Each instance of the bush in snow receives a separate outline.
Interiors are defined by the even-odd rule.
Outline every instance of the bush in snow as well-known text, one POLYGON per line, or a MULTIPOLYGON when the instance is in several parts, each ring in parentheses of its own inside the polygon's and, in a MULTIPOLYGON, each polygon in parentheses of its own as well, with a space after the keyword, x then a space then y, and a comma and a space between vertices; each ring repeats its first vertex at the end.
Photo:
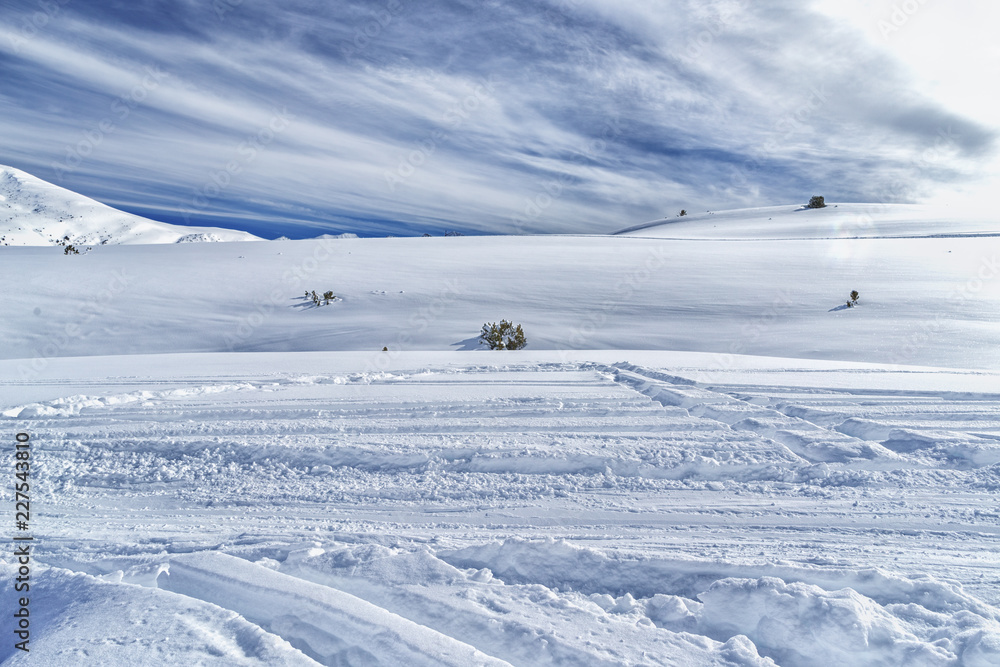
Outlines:
POLYGON ((686 216, 687 214, 686 210, 682 209, 679 214, 680 217, 686 216))
POLYGON ((859 291, 855 290, 851 290, 850 297, 846 304, 848 308, 849 307, 853 307, 858 305, 858 301, 860 297, 859 291))
POLYGON ((314 290, 310 291, 305 291, 304 298, 313 302, 315 306, 328 305, 337 299, 333 292, 329 290, 320 295, 314 290))
POLYGON ((515 350, 525 348, 526 342, 524 333, 520 324, 516 325, 506 320, 501 320, 500 324, 492 323, 484 323, 480 336, 480 344, 488 344, 491 350, 515 350))
MULTIPOLYGON (((80 254, 78 249, 70 243, 70 236, 64 236, 63 238, 55 242, 57 246, 58 245, 64 247, 64 255, 75 254, 80 254)), ((87 248, 88 251, 91 248, 87 248)))
POLYGON ((825 201, 823 196, 812 196, 808 204, 808 208, 822 208, 826 206, 825 201))

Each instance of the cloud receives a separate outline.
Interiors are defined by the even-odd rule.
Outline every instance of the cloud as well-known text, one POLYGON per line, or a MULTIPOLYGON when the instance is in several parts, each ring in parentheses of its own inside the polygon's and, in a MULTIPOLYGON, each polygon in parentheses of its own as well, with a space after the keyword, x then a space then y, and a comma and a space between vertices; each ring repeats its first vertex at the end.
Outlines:
POLYGON ((482 232, 605 232, 687 208, 693 210, 796 202, 820 192, 831 201, 908 201, 962 182, 995 158, 996 127, 960 115, 926 93, 902 65, 849 23, 818 13, 799 2, 752 3, 742 0, 613 3, 602 0, 479 2, 460 0, 341 2, 215 0, 208 2, 51 3, 16 2, 0 24, 0 64, 6 73, 0 93, 0 161, 153 218, 238 226, 269 235, 348 231, 373 234, 459 229, 482 232))

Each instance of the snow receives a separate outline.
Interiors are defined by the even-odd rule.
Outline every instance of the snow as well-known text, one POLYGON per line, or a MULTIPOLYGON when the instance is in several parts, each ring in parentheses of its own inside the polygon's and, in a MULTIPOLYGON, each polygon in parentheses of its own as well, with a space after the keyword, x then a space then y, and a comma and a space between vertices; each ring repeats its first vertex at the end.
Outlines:
MULTIPOLYGON (((32 631, 29 654, 18 650, 7 640, 0 648, 3 665, 91 665, 128 666, 140 664, 293 665, 320 664, 311 661, 285 641, 249 622, 234 612, 187 596, 181 596, 155 588, 120 583, 120 576, 98 577, 59 568, 48 568, 33 575, 31 596, 35 601, 31 608, 32 628, 44 629, 32 631)), ((2 594, 5 601, 15 599, 11 584, 14 577, 13 568, 5 566, 2 594)), ((12 636, 10 628, 4 627, 8 637, 12 636)))
POLYGON ((910 238, 935 238, 966 237, 994 238, 1000 235, 1000 218, 958 206, 856 203, 828 204, 825 208, 811 209, 805 206, 778 206, 700 213, 648 222, 618 231, 619 235, 665 238, 717 240, 807 239, 910 238))
POLYGON ((319 240, 328 239, 356 238, 358 238, 358 235, 353 233, 342 233, 336 235, 324 234, 314 237, 316 239, 321 239, 319 240))
POLYGON ((86 247, 108 244, 137 244, 191 242, 241 241, 262 240, 246 232, 215 228, 203 228, 172 225, 151 220, 123 212, 40 179, 18 169, 0 165, 0 245, 19 246, 44 246, 53 244, 69 236, 69 243, 83 251, 86 247))
POLYGON ((89 609, 70 607, 61 594, 41 587, 37 604, 63 617, 107 616, 107 630, 61 624, 39 631, 39 650, 96 652, 94 636, 147 648, 166 632, 183 643, 168 659, 277 662, 285 649, 324 664, 608 664, 992 664, 1000 647, 997 476, 996 461, 955 457, 953 447, 891 448, 900 423, 912 439, 952 432, 985 452, 1000 450, 1000 379, 995 372, 900 367, 894 370, 847 363, 749 357, 708 383, 712 354, 600 351, 481 354, 473 365, 456 352, 398 353, 379 371, 353 352, 204 354, 54 358, 30 381, 15 379, 19 360, 0 362, 4 430, 29 429, 35 443, 40 562, 55 582, 69 576, 91 588, 89 609), (813 447, 790 448, 772 436, 779 431, 812 433, 813 447), (134 626, 122 631, 101 603, 134 609, 134 626), (740 428, 739 405, 771 429, 740 428), (240 638, 244 622, 258 629, 253 647, 240 638))
POLYGON ((205 552, 172 559, 169 571, 158 576, 157 583, 163 588, 198 598, 217 602, 275 630, 322 664, 347 664, 466 665, 475 664, 496 666, 508 664, 487 656, 464 643, 394 614, 354 596, 325 586, 316 585, 225 554, 205 552))
POLYGON ((523 326, 530 350, 593 349, 685 350, 717 353, 720 370, 737 354, 990 369, 1000 368, 1000 332, 994 320, 1000 309, 1000 263, 996 247, 979 238, 749 241, 709 241, 587 236, 583 237, 461 237, 312 240, 265 243, 102 246, 83 256, 64 256, 59 248, 0 248, 0 279, 10 291, 4 300, 7 317, 0 321, 1 358, 219 351, 424 350, 477 351, 481 324, 505 318, 523 326), (303 295, 307 290, 334 291, 340 301, 317 309, 303 295), (862 293, 859 308, 843 308, 852 288, 862 293))
MULTIPOLYGON (((915 665, 980 666, 1000 664, 1000 336, 995 250, 988 221, 945 221, 910 207, 883 207, 873 214, 879 229, 867 238, 828 238, 841 206, 817 211, 715 214, 732 222, 708 233, 709 215, 616 236, 323 239, 261 243, 108 244, 76 257, 52 248, 0 247, 4 315, 0 322, 0 432, 31 434, 31 655, 14 648, 12 613, 0 622, 2 664, 439 665, 915 665), (529 347, 518 352, 481 350, 474 340, 484 320, 523 323, 529 347), (333 290, 339 300, 317 308, 302 294, 333 290), (852 288, 862 292, 859 307, 838 309, 852 288), (795 216, 828 215, 812 227, 795 216)), ((10 547, 0 556, 0 596, 12 606, 17 562, 10 547)), ((13 447, 5 446, 1 469, 14 471, 13 447)))

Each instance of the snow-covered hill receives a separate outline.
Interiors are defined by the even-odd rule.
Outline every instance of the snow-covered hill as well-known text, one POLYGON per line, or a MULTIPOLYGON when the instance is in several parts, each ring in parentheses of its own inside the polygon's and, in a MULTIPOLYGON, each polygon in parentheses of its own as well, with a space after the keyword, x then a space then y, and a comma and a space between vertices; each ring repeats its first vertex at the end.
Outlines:
POLYGON ((77 247, 128 244, 161 244, 185 242, 241 241, 254 241, 262 239, 246 232, 216 228, 178 226, 151 220, 117 210, 94 200, 42 180, 18 169, 0 165, 0 245, 13 246, 39 246, 55 244, 64 241, 77 247))
POLYGON ((687 239, 827 239, 882 238, 1000 237, 1000 215, 963 208, 959 206, 852 203, 832 204, 814 210, 803 206, 789 205, 697 213, 644 223, 618 231, 618 235, 687 239))

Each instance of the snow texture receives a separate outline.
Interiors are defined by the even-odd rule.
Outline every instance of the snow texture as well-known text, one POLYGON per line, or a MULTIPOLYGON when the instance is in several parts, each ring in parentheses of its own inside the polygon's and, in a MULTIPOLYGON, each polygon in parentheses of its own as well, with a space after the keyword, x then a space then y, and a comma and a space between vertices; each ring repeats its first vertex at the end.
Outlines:
MULTIPOLYGON (((993 242, 904 207, 881 208, 879 238, 827 239, 839 207, 785 214, 816 217, 784 234, 757 213, 718 214, 733 223, 713 239, 693 237, 712 219, 688 219, 618 237, 335 239, 237 244, 104 245, 77 257, 52 248, 1 247, 0 433, 31 433, 31 654, 13 647, 14 615, 2 616, 0 658, 4 665, 626 665, 831 667, 881 665, 980 667, 1000 665, 1000 328, 993 242), (481 323, 501 318, 524 324, 527 350, 472 353, 481 323), (303 292, 333 290, 340 300, 317 308, 303 292), (650 237, 685 225, 692 235, 682 241, 650 237), (837 308, 853 288, 862 292, 858 308, 837 308)), ((0 554, 0 592, 6 609, 15 602, 16 558, 0 554)), ((22 206, 29 179, 6 171, 4 201, 22 206)), ((110 229, 96 213, 73 229, 110 229)), ((3 447, 0 469, 14 471, 14 448, 3 447)))

